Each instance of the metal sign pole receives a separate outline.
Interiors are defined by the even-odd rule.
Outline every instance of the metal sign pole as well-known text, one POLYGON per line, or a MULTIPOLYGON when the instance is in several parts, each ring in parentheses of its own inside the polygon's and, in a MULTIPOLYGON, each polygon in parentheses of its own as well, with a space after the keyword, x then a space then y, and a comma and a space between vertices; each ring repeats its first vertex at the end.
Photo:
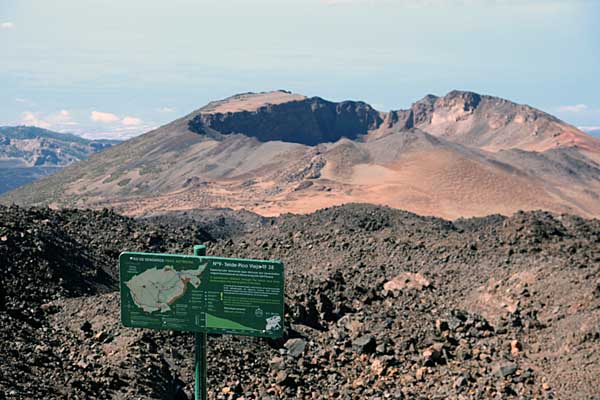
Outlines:
MULTIPOLYGON (((207 391, 207 334, 195 332, 194 334, 195 340, 195 388, 194 390, 195 400, 208 400, 207 391)), ((194 256, 206 256, 206 246, 202 245, 194 245, 194 256)))

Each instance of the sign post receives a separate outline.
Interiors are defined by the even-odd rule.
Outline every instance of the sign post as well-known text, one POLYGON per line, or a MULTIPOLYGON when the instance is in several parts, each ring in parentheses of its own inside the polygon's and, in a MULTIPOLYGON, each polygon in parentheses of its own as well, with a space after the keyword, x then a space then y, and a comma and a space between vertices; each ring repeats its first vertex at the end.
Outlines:
POLYGON ((121 322, 125 327, 187 331, 194 332, 195 384, 195 400, 207 400, 207 334, 211 333, 276 338, 283 336, 284 296, 284 275, 283 264, 279 261, 226 258, 206 256, 206 246, 196 245, 194 249, 194 255, 183 255, 131 252, 123 252, 119 257, 121 312, 121 322))
MULTIPOLYGON (((195 400, 208 400, 207 391, 207 336, 206 332, 200 333, 196 332, 194 333, 195 341, 194 348, 195 346, 195 379, 194 396, 195 400)), ((206 256, 206 246, 202 245, 194 245, 194 256, 206 256)))

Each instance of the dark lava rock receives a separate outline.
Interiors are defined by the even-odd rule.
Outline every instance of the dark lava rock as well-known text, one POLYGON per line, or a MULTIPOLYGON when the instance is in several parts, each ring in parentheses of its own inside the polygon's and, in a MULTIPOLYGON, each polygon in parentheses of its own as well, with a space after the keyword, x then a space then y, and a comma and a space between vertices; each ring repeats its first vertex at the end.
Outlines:
POLYGON ((90 322, 89 321, 85 321, 80 327, 81 331, 85 332, 86 333, 90 333, 92 330, 92 326, 90 322))
POLYGON ((518 368, 517 364, 513 362, 508 362, 510 363, 504 363, 500 365, 498 365, 494 371, 494 374, 498 376, 499 377, 505 377, 510 376, 516 372, 518 368))
POLYGON ((371 354, 375 352, 377 345, 376 338, 370 335, 366 335, 358 338, 353 341, 352 344, 356 351, 360 354, 371 354))
POLYGON ((540 212, 446 221, 382 207, 354 204, 321 210, 308 215, 284 215, 272 219, 234 211, 189 212, 135 220, 108 211, 31 209, 0 207, 0 398, 37 399, 49 398, 100 399, 191 398, 193 391, 194 336, 189 333, 124 328, 120 323, 117 260, 123 250, 190 254, 194 244, 206 243, 208 255, 283 260, 286 270, 285 338, 275 340, 226 335, 208 335, 208 383, 210 400, 305 399, 486 398, 572 398, 574 392, 581 398, 597 398, 597 388, 591 384, 600 373, 598 321, 600 298, 595 295, 600 269, 600 221, 540 212), (396 287, 386 291, 383 286, 401 275, 396 287))
POLYGON ((289 339, 284 345, 284 346, 287 350, 288 354, 293 357, 296 358, 303 354, 305 350, 307 344, 305 340, 300 338, 292 338, 294 339, 289 339))
POLYGON ((284 371, 280 371, 277 375, 275 381, 278 384, 284 386, 295 386, 296 384, 296 379, 284 371))

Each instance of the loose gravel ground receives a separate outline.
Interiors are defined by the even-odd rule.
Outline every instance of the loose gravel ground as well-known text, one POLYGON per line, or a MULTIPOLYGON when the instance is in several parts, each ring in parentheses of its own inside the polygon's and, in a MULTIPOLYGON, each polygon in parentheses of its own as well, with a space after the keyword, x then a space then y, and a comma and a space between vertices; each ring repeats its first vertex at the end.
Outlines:
POLYGON ((190 253, 193 244, 206 243, 211 255, 283 260, 286 268, 286 336, 279 341, 227 336, 209 337, 209 399, 465 399, 514 398, 600 399, 597 378, 600 374, 600 221, 540 212, 517 213, 511 217, 493 216, 449 222, 382 207, 353 204, 310 213, 269 218, 226 210, 171 214, 138 221, 105 211, 0 208, 0 399, 58 398, 79 399, 191 398, 193 387, 193 336, 186 333, 130 329, 120 326, 117 286, 117 258, 121 250, 190 253))

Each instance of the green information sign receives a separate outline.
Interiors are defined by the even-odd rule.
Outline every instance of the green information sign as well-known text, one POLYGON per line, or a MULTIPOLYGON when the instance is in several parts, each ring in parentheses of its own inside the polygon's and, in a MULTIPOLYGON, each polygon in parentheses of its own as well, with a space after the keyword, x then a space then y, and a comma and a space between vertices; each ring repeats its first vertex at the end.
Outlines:
POLYGON ((284 275, 282 262, 213 257, 147 253, 123 252, 119 258, 120 271, 121 317, 123 325, 128 327, 202 332, 277 338, 283 336, 284 296, 284 275))

